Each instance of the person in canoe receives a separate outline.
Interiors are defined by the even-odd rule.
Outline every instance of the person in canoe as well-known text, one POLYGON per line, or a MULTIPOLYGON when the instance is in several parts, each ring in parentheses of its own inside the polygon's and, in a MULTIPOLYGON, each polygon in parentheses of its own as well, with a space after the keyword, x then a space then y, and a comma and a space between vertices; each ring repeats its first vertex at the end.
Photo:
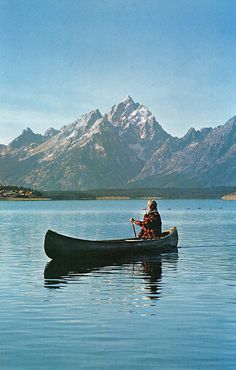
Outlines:
POLYGON ((157 204, 155 200, 149 200, 147 204, 146 212, 142 221, 136 220, 133 218, 130 219, 131 222, 141 227, 141 229, 138 235, 138 238, 145 239, 155 239, 160 238, 162 225, 161 217, 157 209, 157 204))

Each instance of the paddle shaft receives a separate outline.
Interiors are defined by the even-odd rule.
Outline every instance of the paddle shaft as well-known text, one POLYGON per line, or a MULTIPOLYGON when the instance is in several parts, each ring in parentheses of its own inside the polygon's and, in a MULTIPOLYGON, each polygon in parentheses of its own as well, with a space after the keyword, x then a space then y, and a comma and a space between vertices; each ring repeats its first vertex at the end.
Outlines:
POLYGON ((131 222, 133 229, 135 237, 136 239, 137 237, 136 230, 133 222, 131 220, 131 222))

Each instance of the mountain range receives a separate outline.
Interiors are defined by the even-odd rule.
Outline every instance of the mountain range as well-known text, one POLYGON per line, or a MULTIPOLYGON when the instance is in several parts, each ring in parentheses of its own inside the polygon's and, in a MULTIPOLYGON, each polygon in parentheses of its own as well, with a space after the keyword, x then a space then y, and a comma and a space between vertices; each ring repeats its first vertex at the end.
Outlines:
POLYGON ((58 130, 50 127, 43 135, 35 133, 29 128, 25 129, 20 136, 15 139, 8 145, 0 145, 0 183, 5 185, 11 184, 35 188, 42 190, 77 190, 105 188, 148 187, 202 187, 235 186, 236 182, 236 116, 232 117, 223 125, 213 128, 203 128, 199 131, 192 128, 181 138, 173 137, 164 130, 146 106, 137 103, 130 96, 111 108, 110 112, 102 115, 98 109, 84 115, 73 123, 58 130))

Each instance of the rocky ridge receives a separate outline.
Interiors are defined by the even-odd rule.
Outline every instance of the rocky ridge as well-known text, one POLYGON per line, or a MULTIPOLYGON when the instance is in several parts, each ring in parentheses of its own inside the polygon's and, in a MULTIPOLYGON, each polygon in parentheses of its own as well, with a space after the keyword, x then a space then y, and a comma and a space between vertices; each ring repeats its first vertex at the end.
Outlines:
POLYGON ((0 146, 0 182, 4 184, 13 184, 47 190, 76 190, 98 188, 139 187, 189 187, 234 186, 236 182, 236 116, 232 118, 223 125, 215 128, 204 128, 200 130, 190 129, 183 138, 173 137, 164 130, 146 106, 134 102, 130 96, 111 108, 110 112, 102 115, 98 109, 84 115, 73 123, 58 130, 51 128, 46 131, 44 135, 36 134, 29 128, 23 131, 21 135, 6 146, 0 146))

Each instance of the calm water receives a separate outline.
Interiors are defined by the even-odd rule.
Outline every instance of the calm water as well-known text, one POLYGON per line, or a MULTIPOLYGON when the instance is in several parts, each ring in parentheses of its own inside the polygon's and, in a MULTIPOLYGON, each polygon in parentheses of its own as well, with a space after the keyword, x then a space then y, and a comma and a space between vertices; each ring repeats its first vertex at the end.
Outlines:
POLYGON ((164 229, 176 224, 180 237, 178 254, 164 254, 151 259, 145 258, 134 261, 128 260, 111 265, 54 266, 44 254, 43 243, 45 232, 49 228, 65 234, 94 239, 132 237, 132 229, 128 220, 131 216, 141 218, 145 201, 135 201, 0 202, 0 233, 1 237, 0 258, 1 264, 0 287, 0 369, 129 369, 236 369, 236 201, 197 200, 159 201, 159 209, 162 216, 164 229))

